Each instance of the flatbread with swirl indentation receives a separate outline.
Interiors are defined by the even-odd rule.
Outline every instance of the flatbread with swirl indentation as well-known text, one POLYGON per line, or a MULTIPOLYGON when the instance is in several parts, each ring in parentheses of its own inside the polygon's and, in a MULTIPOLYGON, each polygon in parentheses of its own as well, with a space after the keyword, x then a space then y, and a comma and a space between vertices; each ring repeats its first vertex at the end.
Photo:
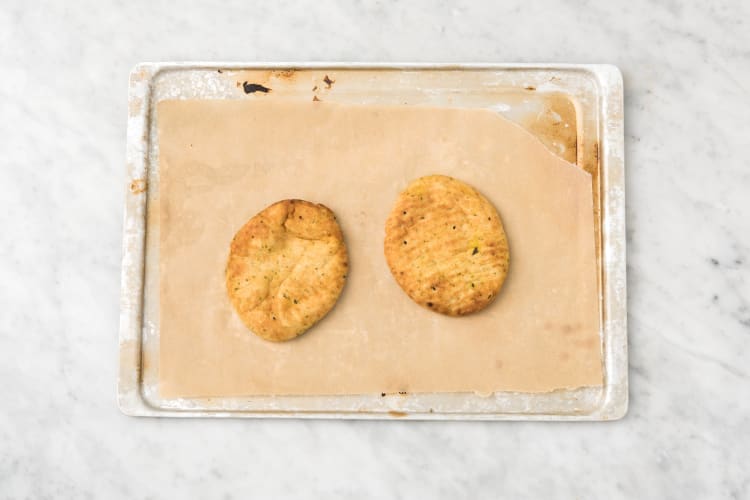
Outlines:
POLYGON ((249 220, 232 239, 226 271, 226 289, 234 308, 246 326, 263 339, 274 341, 289 340, 303 333, 328 313, 334 306, 344 286, 348 265, 347 252, 341 230, 332 211, 325 206, 301 200, 282 200, 268 207, 249 220))

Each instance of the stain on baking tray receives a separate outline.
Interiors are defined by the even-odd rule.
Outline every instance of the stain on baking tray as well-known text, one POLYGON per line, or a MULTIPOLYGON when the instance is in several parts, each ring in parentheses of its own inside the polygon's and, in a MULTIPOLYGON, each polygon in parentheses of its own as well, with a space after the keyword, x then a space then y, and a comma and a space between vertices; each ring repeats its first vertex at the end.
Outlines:
POLYGON ((389 410, 388 413, 388 414, 393 417, 397 417, 401 418, 402 417, 406 417, 408 414, 405 412, 393 410, 389 410))
POLYGON ((138 194, 143 193, 146 189, 146 183, 145 179, 136 179, 131 182, 129 188, 132 194, 138 194))
POLYGON ((138 115, 141 111, 143 103, 143 99, 135 96, 130 98, 129 107, 129 116, 133 117, 138 115))
MULTIPOLYGON (((560 93, 544 93, 539 95, 543 102, 544 108, 542 112, 532 114, 520 121, 522 125, 539 139, 550 150, 567 161, 576 164, 578 144, 577 119, 575 105, 569 97, 560 93)), ((591 173, 592 167, 584 163, 580 166, 591 173)))
POLYGON ((312 101, 317 102, 321 101, 317 96, 313 96, 312 101))
POLYGON ((326 85, 326 89, 330 89, 335 82, 335 80, 333 80, 326 74, 324 77, 323 81, 326 85))
POLYGON ((295 75, 296 71, 296 69, 290 68, 291 69, 277 70, 272 73, 274 77, 282 79, 290 79, 295 75))
POLYGON ((245 80, 242 84, 243 89, 246 94, 250 94, 258 92, 267 93, 271 91, 271 89, 263 85, 255 83, 250 83, 245 80))

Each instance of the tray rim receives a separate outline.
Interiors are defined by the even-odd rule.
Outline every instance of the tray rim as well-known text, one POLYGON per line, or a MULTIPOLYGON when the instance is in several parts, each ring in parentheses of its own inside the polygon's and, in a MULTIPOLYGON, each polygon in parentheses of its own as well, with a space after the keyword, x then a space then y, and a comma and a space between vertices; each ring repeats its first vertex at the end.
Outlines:
POLYGON ((149 112, 148 106, 136 116, 130 116, 128 123, 126 156, 127 162, 126 192, 123 219, 123 252, 122 257, 119 338, 119 365, 117 396, 118 408, 126 415, 133 416, 253 418, 301 418, 419 420, 610 421, 624 417, 628 409, 627 300, 625 210, 623 80, 619 68, 610 64, 507 63, 441 63, 419 62, 384 63, 354 62, 198 62, 143 62, 135 65, 130 73, 129 106, 136 98, 148 102, 151 97, 151 82, 164 70, 208 69, 249 70, 277 69, 386 70, 497 70, 583 71, 594 77, 600 89, 600 117, 599 130, 602 192, 619 191, 619 195, 614 197, 603 196, 601 202, 603 297, 601 301, 605 321, 601 328, 606 331, 603 355, 606 376, 611 373, 616 375, 617 385, 605 382, 603 389, 604 402, 593 412, 586 414, 554 414, 438 412, 428 413, 325 411, 242 410, 232 411, 198 410, 175 410, 152 407, 144 398, 140 390, 141 374, 140 370, 145 259, 146 196, 139 196, 146 186, 133 186, 131 179, 145 179, 147 171, 149 112))

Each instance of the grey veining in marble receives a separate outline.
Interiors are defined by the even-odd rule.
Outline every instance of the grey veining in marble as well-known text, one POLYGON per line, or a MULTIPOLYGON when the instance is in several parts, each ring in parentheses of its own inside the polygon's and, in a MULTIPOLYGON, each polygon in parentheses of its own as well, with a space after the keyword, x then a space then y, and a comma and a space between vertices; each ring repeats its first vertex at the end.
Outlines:
POLYGON ((174 2, 29 2, 0 1, 0 444, 0 498, 276 498, 280 497, 411 498, 750 498, 750 370, 747 358, 750 347, 750 137, 750 3, 741 0, 698 3, 634 0, 626 2, 332 2, 233 2, 178 5, 174 2), (141 60, 281 60, 603 62, 618 64, 625 76, 631 411, 622 421, 600 424, 174 420, 128 419, 116 409, 117 334, 127 78, 130 67, 141 60))

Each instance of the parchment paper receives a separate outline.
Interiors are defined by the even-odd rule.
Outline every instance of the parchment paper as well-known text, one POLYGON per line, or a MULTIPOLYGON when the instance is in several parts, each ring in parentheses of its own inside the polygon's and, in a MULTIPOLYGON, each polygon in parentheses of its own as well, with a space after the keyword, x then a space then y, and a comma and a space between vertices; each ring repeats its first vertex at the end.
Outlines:
POLYGON ((491 111, 417 107, 349 106, 320 102, 306 103, 259 99, 248 100, 161 101, 157 108, 160 184, 160 328, 159 385, 161 397, 342 394, 409 392, 544 392, 556 389, 603 385, 591 185, 591 175, 551 154, 530 134, 491 111), (453 176, 479 189, 498 209, 508 236, 511 257, 509 275, 496 301, 480 313, 455 319, 416 306, 394 281, 383 257, 384 222, 398 193, 414 178, 437 173, 453 176), (338 216, 348 247, 350 263, 348 282, 337 305, 327 317, 298 339, 283 343, 268 343, 246 329, 233 311, 224 289, 224 271, 231 237, 251 217, 271 203, 288 197, 327 204, 338 216))

